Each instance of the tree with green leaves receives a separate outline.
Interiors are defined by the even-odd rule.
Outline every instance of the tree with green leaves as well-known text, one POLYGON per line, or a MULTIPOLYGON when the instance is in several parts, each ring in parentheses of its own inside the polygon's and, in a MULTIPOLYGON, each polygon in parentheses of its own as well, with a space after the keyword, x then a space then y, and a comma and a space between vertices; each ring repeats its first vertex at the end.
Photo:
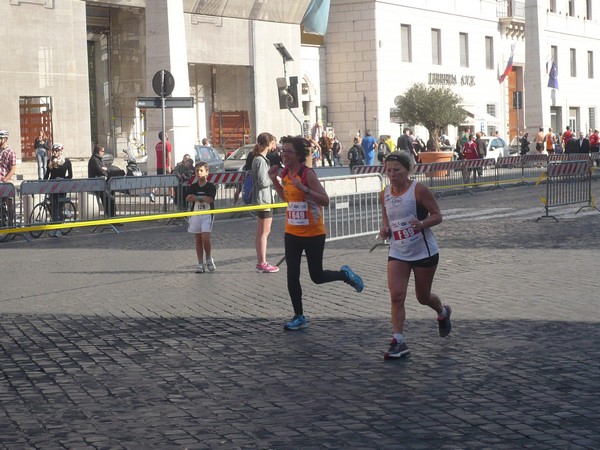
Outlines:
POLYGON ((461 96, 453 92, 450 88, 444 87, 428 87, 421 83, 416 83, 411 87, 401 96, 398 105, 402 117, 405 122, 417 125, 421 125, 426 128, 433 139, 435 151, 439 150, 440 145, 439 140, 441 131, 448 125, 457 126, 465 122, 467 115, 463 108, 460 105, 463 100, 461 96))

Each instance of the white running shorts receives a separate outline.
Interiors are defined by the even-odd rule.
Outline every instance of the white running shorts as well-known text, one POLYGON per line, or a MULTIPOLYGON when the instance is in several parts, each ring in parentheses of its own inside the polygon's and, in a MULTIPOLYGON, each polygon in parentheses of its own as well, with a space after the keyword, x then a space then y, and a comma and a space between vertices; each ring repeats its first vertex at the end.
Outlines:
POLYGON ((189 225, 188 228, 188 232, 196 234, 201 233, 209 233, 212 231, 213 219, 213 215, 199 215, 190 217, 189 225))

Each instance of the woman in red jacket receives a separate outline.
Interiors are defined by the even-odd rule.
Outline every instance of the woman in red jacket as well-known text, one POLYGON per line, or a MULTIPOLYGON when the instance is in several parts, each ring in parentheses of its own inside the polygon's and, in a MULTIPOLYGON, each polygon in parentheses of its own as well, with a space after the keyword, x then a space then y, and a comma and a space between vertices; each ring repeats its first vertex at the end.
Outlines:
MULTIPOLYGON (((462 150, 463 158, 465 160, 472 160, 479 159, 480 157, 478 146, 476 142, 476 136, 470 133, 468 142, 464 146, 462 150)), ((471 171, 473 174, 473 181, 476 182, 477 174, 477 169, 473 168, 463 168, 463 176, 464 182, 466 185, 469 181, 471 171)))

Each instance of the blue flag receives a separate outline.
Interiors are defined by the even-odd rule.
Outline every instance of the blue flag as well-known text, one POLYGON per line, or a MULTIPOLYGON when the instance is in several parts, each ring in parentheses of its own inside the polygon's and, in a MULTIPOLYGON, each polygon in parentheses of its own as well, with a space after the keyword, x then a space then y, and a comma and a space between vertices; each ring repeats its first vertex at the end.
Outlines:
POLYGON ((301 23, 304 27, 304 32, 311 34, 315 34, 324 36, 326 34, 329 16, 330 0, 312 0, 303 18, 301 23))
POLYGON ((559 89, 557 75, 558 75, 557 68, 555 62, 552 62, 552 65, 549 74, 548 84, 547 86, 554 89, 559 89))

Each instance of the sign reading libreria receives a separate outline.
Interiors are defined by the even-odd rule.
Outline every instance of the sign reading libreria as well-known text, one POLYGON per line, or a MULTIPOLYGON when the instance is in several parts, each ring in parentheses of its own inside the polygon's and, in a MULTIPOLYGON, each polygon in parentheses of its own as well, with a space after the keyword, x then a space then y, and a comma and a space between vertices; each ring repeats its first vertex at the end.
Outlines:
POLYGON ((463 75, 458 79, 457 75, 453 74, 435 73, 428 73, 428 84, 433 85, 455 85, 459 84, 462 86, 475 86, 475 76, 463 75))

